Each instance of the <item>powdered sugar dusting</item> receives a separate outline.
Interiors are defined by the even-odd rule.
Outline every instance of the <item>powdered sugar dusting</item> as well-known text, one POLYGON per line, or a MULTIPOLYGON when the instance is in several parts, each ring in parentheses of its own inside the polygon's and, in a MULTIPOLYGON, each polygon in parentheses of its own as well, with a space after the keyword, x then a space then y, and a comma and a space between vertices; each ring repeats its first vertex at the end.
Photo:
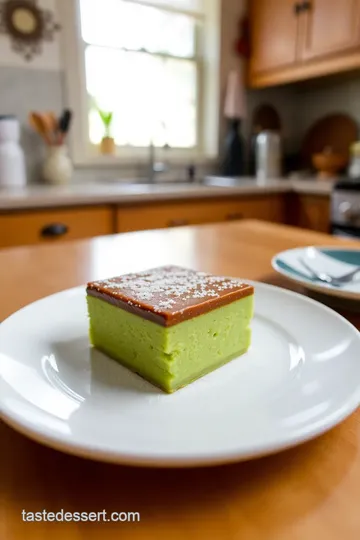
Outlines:
POLYGON ((237 290, 247 287, 241 280, 213 275, 173 266, 166 266, 134 274, 130 274, 91 283, 90 287, 117 297, 122 297, 130 305, 149 305, 156 312, 183 310, 186 304, 192 304, 217 298, 224 295, 226 291, 237 290))

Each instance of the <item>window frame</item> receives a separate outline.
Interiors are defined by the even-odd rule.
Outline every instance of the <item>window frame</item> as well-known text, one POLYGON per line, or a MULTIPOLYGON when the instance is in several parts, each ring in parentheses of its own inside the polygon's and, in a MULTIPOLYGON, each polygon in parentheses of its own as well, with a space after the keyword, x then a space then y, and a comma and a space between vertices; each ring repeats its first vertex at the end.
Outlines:
MULTIPOLYGON (((145 148, 125 146, 117 146, 116 152, 114 156, 101 155, 96 149, 96 145, 90 143, 88 133, 88 105, 86 85, 85 60, 85 51, 86 45, 81 35, 80 18, 80 0, 62 0, 61 5, 61 18, 63 22, 63 57, 65 80, 65 90, 67 106, 73 110, 74 114, 72 127, 69 138, 71 155, 75 165, 80 166, 94 165, 96 166, 133 165, 135 161, 139 164, 148 160, 149 149, 145 148)), ((219 74, 220 60, 219 56, 220 44, 220 0, 205 0, 206 10, 205 16, 201 15, 202 21, 202 32, 196 32, 197 90, 197 123, 196 127, 198 145, 193 148, 172 148, 165 150, 160 148, 156 149, 157 159, 166 159, 171 162, 206 161, 217 159, 219 144, 218 137, 220 116, 219 112, 219 74)), ((180 13, 189 14, 185 11, 170 8, 170 10, 180 13)), ((166 9, 159 4, 159 8, 166 9)), ((156 0, 152 3, 156 6, 156 0)))

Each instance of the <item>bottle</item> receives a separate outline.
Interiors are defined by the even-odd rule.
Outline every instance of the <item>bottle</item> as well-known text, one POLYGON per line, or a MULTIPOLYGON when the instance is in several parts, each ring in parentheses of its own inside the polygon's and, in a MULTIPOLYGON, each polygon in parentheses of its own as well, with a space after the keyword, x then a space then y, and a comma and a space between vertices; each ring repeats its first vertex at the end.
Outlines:
POLYGON ((7 186, 20 187, 26 185, 26 170, 24 153, 20 145, 20 127, 19 122, 14 115, 4 115, 0 117, 0 187, 7 186))
POLYGON ((275 179, 279 179, 281 175, 281 157, 280 136, 277 132, 268 130, 259 133, 256 140, 256 176, 258 180, 275 179))
POLYGON ((245 172, 245 152, 244 143, 240 131, 240 119, 230 119, 228 125, 228 132, 225 139, 224 158, 223 156, 222 168, 221 172, 223 176, 230 177, 236 177, 243 176, 245 172))
POLYGON ((245 162, 246 160, 244 140, 241 134, 241 123, 247 115, 246 104, 245 79, 242 63, 238 68, 229 72, 226 91, 224 107, 224 116, 227 121, 227 131, 224 143, 224 152, 221 167, 221 175, 228 177, 237 177, 244 176, 245 172, 245 162))

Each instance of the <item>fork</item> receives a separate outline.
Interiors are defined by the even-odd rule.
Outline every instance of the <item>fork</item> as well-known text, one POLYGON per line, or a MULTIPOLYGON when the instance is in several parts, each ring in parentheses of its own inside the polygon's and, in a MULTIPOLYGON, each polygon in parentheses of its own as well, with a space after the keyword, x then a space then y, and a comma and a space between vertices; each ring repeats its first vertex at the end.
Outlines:
POLYGON ((299 257, 299 261, 310 274, 311 274, 313 278, 337 287, 341 286, 343 284, 350 283, 356 275, 356 274, 360 273, 360 266, 345 274, 336 277, 324 272, 317 272, 307 264, 305 260, 301 257, 299 257))

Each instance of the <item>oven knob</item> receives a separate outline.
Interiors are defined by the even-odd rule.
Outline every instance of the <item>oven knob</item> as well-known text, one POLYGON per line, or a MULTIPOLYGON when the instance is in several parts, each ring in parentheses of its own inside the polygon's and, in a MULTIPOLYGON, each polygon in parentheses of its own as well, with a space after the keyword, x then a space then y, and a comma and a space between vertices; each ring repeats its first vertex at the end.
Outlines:
POLYGON ((339 207, 339 209, 340 213, 344 220, 348 222, 349 224, 356 225, 360 222, 360 207, 356 207, 352 206, 349 202, 342 202, 339 207))
POLYGON ((353 213, 351 204, 348 202, 342 202, 339 207, 339 210, 343 218, 347 220, 351 220, 352 219, 352 215, 353 213))

